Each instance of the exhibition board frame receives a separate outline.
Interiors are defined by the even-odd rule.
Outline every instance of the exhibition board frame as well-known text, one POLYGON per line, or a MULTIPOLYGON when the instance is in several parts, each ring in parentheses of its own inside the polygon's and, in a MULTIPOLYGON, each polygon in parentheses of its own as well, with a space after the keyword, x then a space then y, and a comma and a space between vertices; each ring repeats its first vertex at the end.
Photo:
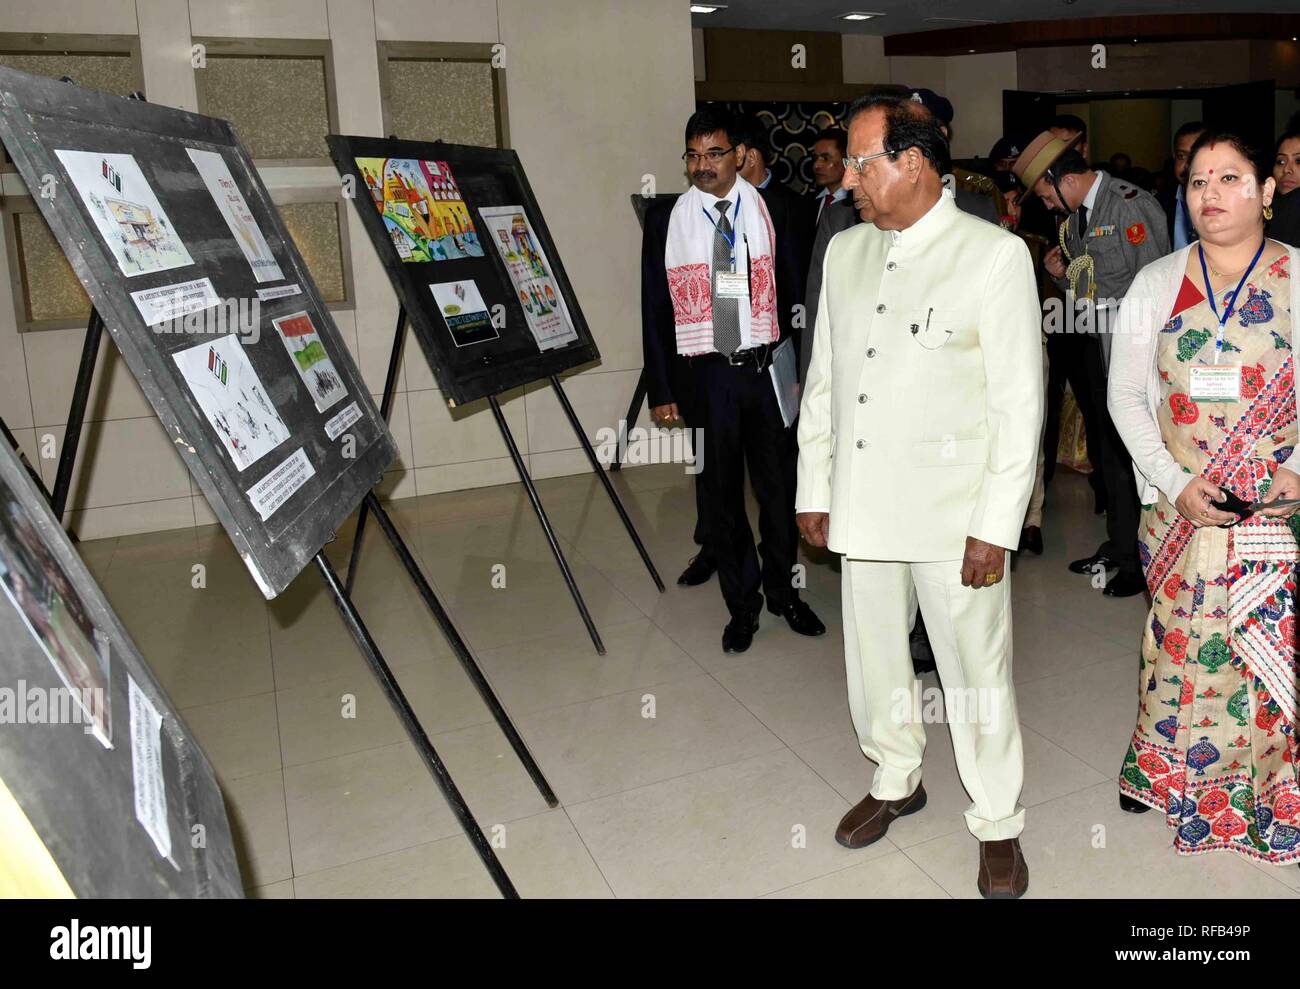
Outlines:
MULTIPOLYGON (((0 136, 101 319, 197 484, 266 598, 278 595, 333 535, 397 456, 397 449, 261 179, 229 123, 137 100, 121 99, 65 83, 0 68, 0 136), (249 346, 226 332, 207 341, 231 361, 231 376, 251 367, 251 382, 272 381, 249 406, 266 443, 287 432, 270 456, 242 464, 234 439, 224 442, 175 357, 195 343, 187 334, 162 333, 146 319, 140 291, 171 289, 167 281, 186 286, 204 282, 220 299, 260 300, 259 343, 249 346), (173 258, 184 255, 191 263, 129 273, 124 248, 100 235, 105 221, 92 215, 84 177, 71 174, 70 154, 100 157, 105 169, 128 168, 124 181, 151 196, 157 239, 173 258), (304 312, 345 393, 343 408, 357 414, 341 433, 329 437, 334 404, 321 411, 310 387, 295 387, 292 355, 274 339, 273 320, 304 312), (222 210, 192 160, 195 154, 218 154, 261 233, 280 275, 273 287, 294 293, 261 301, 262 278, 223 223, 222 210), (312 474, 266 517, 251 493, 294 458, 306 462, 312 474), (337 441, 350 436, 353 457, 337 441), (274 406, 274 417, 264 414, 266 397, 274 406)), ((137 267, 166 256, 161 249, 137 249, 137 267)), ((245 461, 258 451, 246 443, 245 461)))
MULTIPOLYGON (((560 381, 560 373, 600 356, 516 151, 432 142, 331 135, 327 140, 347 192, 348 186, 400 302, 380 409, 386 422, 394 399, 408 317, 432 372, 453 408, 460 401, 485 397, 565 583, 598 655, 606 654, 604 645, 499 403, 503 391, 547 378, 586 455, 660 594, 666 589, 632 521, 602 467, 560 381), (534 312, 522 290, 555 289, 561 304, 551 300, 550 321, 534 312), (460 228, 437 243, 429 218, 439 211, 449 215, 447 229, 460 228), (472 338, 460 339, 467 318, 462 307, 478 312, 472 338), (574 336, 569 343, 552 347, 544 333, 567 331, 574 336), (516 340, 487 349, 484 344, 500 341, 502 328, 516 340), (510 221, 513 239, 507 235, 502 219, 510 221)), ((356 576, 366 517, 363 506, 347 576, 349 591, 356 576)))
POLYGON ((0 720, 0 780, 13 796, 71 891, 76 897, 133 897, 240 898, 243 891, 229 820, 214 772, 48 505, 45 495, 8 442, 0 444, 0 640, 4 652, 5 684, 23 711, 0 720), (44 720, 31 721, 34 698, 43 697, 44 720))
MULTIPOLYGON (((332 540, 338 525, 363 501, 369 514, 374 514, 433 617, 510 743, 549 806, 558 806, 558 800, 453 624, 373 491, 385 468, 395 457, 396 449, 385 423, 378 415, 364 390, 358 387, 358 394, 364 396, 366 405, 364 413, 352 407, 356 413, 343 427, 348 428, 364 420, 379 437, 365 449, 380 451, 372 456, 378 473, 370 483, 358 490, 355 486, 358 473, 351 472, 352 486, 344 486, 334 491, 328 517, 333 520, 322 531, 324 538, 309 551, 308 561, 315 564, 349 631, 419 754, 498 888, 506 898, 517 898, 517 892, 411 707, 349 595, 344 589, 324 551, 325 543, 332 540)), ((67 482, 71 474, 103 329, 108 325, 128 364, 165 425, 168 417, 176 418, 172 408, 164 406, 166 398, 177 399, 166 386, 149 377, 153 370, 148 359, 149 334, 137 334, 137 340, 127 332, 113 332, 113 325, 101 317, 101 305, 115 315, 131 311, 124 303, 124 287, 112 281, 112 266, 102 247, 110 241, 94 241, 99 232, 91 230, 86 218, 73 211, 71 217, 61 216, 69 210, 43 206, 42 210, 94 304, 84 343, 81 363, 72 397, 69 426, 60 460, 59 482, 49 500, 60 517, 66 504, 67 482), (134 346, 130 354, 123 348, 124 343, 134 346), (78 234, 86 235, 80 240, 75 239, 78 234), (144 368, 144 377, 137 368, 144 368)), ((319 398, 322 388, 335 389, 342 377, 349 385, 360 386, 360 375, 327 315, 316 288, 285 231, 248 157, 228 123, 164 108, 151 108, 144 120, 154 126, 148 133, 156 139, 165 135, 175 137, 166 127, 168 115, 181 123, 180 130, 195 129, 202 135, 221 134, 228 138, 231 157, 241 177, 252 186, 237 182, 228 171, 220 185, 224 196, 231 197, 229 189, 238 186, 243 197, 235 208, 243 211, 238 218, 243 227, 236 243, 236 222, 227 215, 230 232, 227 254, 237 258, 239 251, 251 268, 254 260, 247 245, 251 243, 248 228, 258 222, 271 231, 285 254, 274 255, 266 243, 262 243, 263 264, 290 263, 297 294, 305 294, 313 310, 291 313, 278 319, 292 318, 301 325, 303 315, 309 317, 308 328, 317 345, 323 337, 332 346, 318 346, 331 360, 329 383, 309 382, 286 338, 283 345, 291 356, 290 365, 302 380, 309 397, 314 397, 316 411, 321 412, 319 398), (249 200, 257 201, 261 220, 256 219, 246 205, 249 200), (314 323, 309 322, 311 313, 318 317, 314 323)), ((56 84, 24 74, 0 71, 0 137, 19 151, 13 156, 30 188, 42 185, 51 174, 34 171, 32 165, 50 162, 50 151, 31 125, 40 116, 58 116, 61 105, 75 117, 98 110, 101 120, 117 120, 121 130, 121 118, 135 115, 135 107, 149 107, 141 101, 120 100, 63 83, 56 84), (25 116, 29 126, 22 126, 25 116)), ((196 445, 182 444, 200 465, 213 458, 225 466, 220 445, 209 442, 201 452, 196 445)), ((173 182, 176 176, 156 170, 152 154, 143 154, 142 158, 156 181, 173 182)), ((245 556, 251 574, 268 599, 284 587, 271 588, 261 579, 262 575, 245 556)), ((108 178, 113 169, 127 167, 110 152, 103 152, 103 176, 108 178)), ((156 214, 162 227, 168 227, 165 211, 155 199, 156 214)), ((139 322, 144 323, 145 309, 133 294, 130 298, 140 310, 139 322)), ((238 530, 227 524, 227 532, 239 547, 238 530)), ((283 574, 283 585, 287 585, 301 568, 283 574)), ((205 488, 209 502, 220 517, 219 505, 205 488)), ((287 337, 273 316, 271 320, 281 338, 287 337)), ((285 390, 280 388, 275 399, 277 409, 285 390)), ((126 270, 119 253, 113 255, 122 269, 126 270)), ((208 191, 215 202, 216 192, 209 184, 208 191)), ((173 208, 176 216, 186 215, 184 210, 173 208)), ((204 245, 206 250, 211 250, 212 237, 204 245)), ((191 424, 198 420, 190 408, 191 424)), ((220 381, 224 387, 227 380, 223 371, 220 381)), ((332 440, 345 435, 340 432, 330 436, 332 440)), ((128 325, 127 329, 139 330, 139 326, 128 325)), ((362 462, 360 470, 367 470, 366 462, 362 462)), ((56 177, 53 188, 60 188, 56 177)), ((83 206, 88 199, 82 193, 83 206)), ((132 157, 131 168, 137 167, 132 157)))

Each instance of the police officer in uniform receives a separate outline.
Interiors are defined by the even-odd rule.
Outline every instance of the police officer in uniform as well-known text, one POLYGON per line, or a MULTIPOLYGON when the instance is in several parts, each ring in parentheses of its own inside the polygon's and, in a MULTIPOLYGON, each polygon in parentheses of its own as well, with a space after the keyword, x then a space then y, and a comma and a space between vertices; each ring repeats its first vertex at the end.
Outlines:
POLYGON ((1096 334, 1085 341, 1087 376, 1102 433, 1099 445, 1106 495, 1107 539, 1093 555, 1070 563, 1070 571, 1083 574, 1117 570, 1105 585, 1105 596, 1128 597, 1146 589, 1136 553, 1140 506, 1130 460, 1106 408, 1106 376, 1112 340, 1109 326, 1138 271, 1171 250, 1164 211, 1153 195, 1102 170, 1093 171, 1076 148, 1079 136, 1067 141, 1046 130, 1025 148, 1012 169, 1026 188, 1064 218, 1058 229, 1058 244, 1045 254, 1044 266, 1067 297, 1067 319, 1075 320, 1074 330, 1096 334))

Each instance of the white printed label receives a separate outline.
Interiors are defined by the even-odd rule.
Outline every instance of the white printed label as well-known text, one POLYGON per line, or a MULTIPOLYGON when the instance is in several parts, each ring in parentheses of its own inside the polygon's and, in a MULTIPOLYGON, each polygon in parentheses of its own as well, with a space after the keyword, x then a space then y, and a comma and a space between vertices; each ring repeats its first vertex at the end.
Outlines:
POLYGON ((154 325, 219 305, 221 301, 209 278, 201 279, 143 290, 130 293, 132 299, 147 325, 154 325))
POLYGON ((749 295, 749 287, 748 274, 744 272, 726 272, 720 271, 715 273, 716 283, 716 294, 718 298, 748 299, 749 295))
POLYGON ((334 440, 353 424, 362 418, 362 414, 355 400, 327 422, 324 428, 330 440, 334 440))
POLYGON ((301 287, 296 283, 292 284, 268 288, 261 288, 257 289, 257 295, 260 301, 267 301, 301 294, 301 287))
POLYGON ((130 730, 131 737, 135 816, 152 839, 161 856, 169 858, 171 854, 171 839, 167 816, 167 802, 162 764, 161 737, 162 715, 128 673, 130 730))
POLYGON ((1195 402, 1238 402, 1241 397, 1241 365, 1228 365, 1224 366, 1194 366, 1190 368, 1190 399, 1195 402))
POLYGON ((315 475, 315 470, 301 447, 245 493, 263 521, 267 521, 299 488, 315 475))

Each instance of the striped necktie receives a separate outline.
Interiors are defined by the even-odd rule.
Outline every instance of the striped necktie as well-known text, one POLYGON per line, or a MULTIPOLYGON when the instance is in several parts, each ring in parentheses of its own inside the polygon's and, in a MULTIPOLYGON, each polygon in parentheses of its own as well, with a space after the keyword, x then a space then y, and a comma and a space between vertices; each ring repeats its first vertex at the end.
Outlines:
POLYGON ((716 273, 732 271, 733 248, 729 238, 732 233, 732 225, 726 214, 731 204, 726 200, 717 202, 714 208, 719 212, 720 218, 716 225, 713 246, 713 270, 715 274, 712 287, 713 297, 713 334, 715 351, 728 356, 740 348, 741 338, 739 322, 739 300, 735 298, 718 298, 716 273))

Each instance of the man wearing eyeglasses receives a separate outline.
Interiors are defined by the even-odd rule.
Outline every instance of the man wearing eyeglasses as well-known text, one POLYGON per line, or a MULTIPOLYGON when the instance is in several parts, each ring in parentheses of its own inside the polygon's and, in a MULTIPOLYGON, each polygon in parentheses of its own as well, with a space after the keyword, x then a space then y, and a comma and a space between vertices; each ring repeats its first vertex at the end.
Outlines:
POLYGON ((797 539, 794 521, 794 427, 785 427, 770 369, 777 348, 792 339, 794 306, 800 295, 788 200, 759 192, 738 173, 748 153, 735 116, 718 105, 707 105, 691 117, 686 127, 684 159, 691 187, 670 205, 652 205, 645 215, 642 260, 643 339, 648 396, 653 420, 662 426, 679 419, 703 432, 703 471, 698 475, 697 534, 706 563, 715 566, 730 618, 721 637, 724 652, 743 652, 750 647, 764 603, 799 635, 821 635, 826 629, 795 588, 797 539), (756 549, 745 505, 745 466, 759 509, 760 547, 756 549))
POLYGON ((922 810, 927 798, 920 779, 925 738, 907 639, 919 605, 934 649, 959 775, 972 803, 964 817, 980 846, 977 888, 987 898, 1019 897, 1028 887, 1028 871, 1018 840, 1023 827, 1023 752, 1011 676, 1011 608, 1007 559, 1017 546, 1035 472, 1044 404, 1040 320, 1033 266, 1023 240, 960 210, 942 188, 951 156, 938 121, 925 108, 902 96, 870 95, 850 106, 847 190, 874 219, 837 234, 827 250, 812 354, 799 423, 797 520, 805 540, 841 554, 845 656, 850 710, 863 754, 877 766, 869 792, 841 821, 835 838, 854 849, 882 839, 895 819, 922 810))
POLYGON ((812 169, 816 186, 817 221, 828 206, 844 200, 848 193, 841 187, 845 170, 843 165, 847 139, 845 132, 839 128, 826 128, 819 133, 812 149, 812 169))

